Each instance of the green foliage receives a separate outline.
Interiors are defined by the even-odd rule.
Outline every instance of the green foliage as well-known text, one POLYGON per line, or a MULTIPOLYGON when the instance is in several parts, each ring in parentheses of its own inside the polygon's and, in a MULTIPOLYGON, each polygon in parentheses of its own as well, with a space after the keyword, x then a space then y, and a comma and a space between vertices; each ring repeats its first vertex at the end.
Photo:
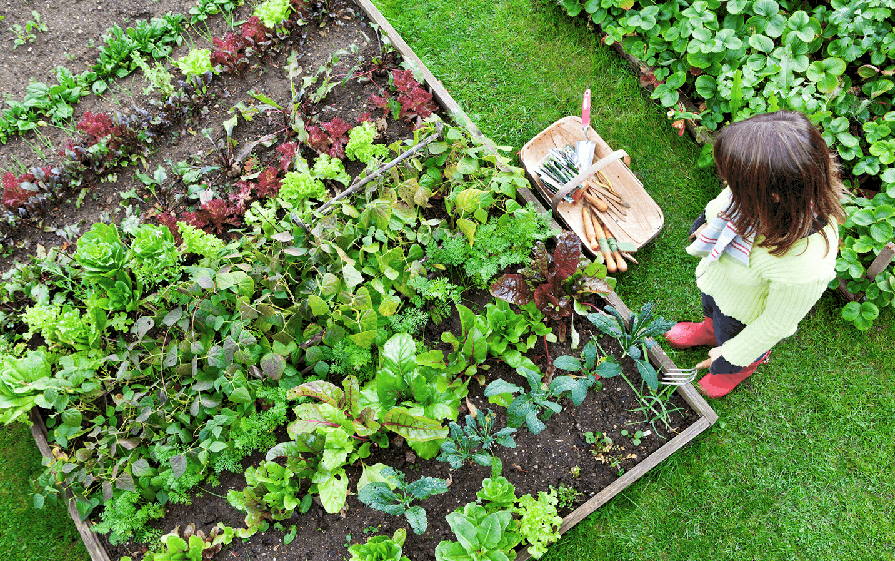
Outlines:
POLYGON ((388 154, 388 149, 386 145, 373 143, 377 135, 376 127, 374 123, 367 121, 349 130, 349 140, 345 147, 345 154, 350 160, 359 161, 369 166, 374 161, 383 160, 388 154))
POLYGON ((131 269, 139 283, 144 286, 155 286, 173 279, 180 274, 179 257, 172 233, 167 227, 144 224, 138 227, 134 233, 130 246, 131 256, 131 269))
POLYGON ((358 490, 358 498, 361 502, 374 509, 396 516, 404 516, 415 534, 425 533, 428 523, 425 509, 412 503, 424 500, 434 495, 446 493, 448 489, 447 480, 430 477, 422 477, 410 483, 406 482, 404 473, 387 466, 381 472, 381 476, 386 481, 372 481, 358 490))
POLYGON ((241 492, 231 490, 228 494, 228 501, 237 508, 244 510, 250 505, 263 505, 264 510, 268 512, 273 520, 283 520, 290 517, 301 502, 299 482, 292 470, 273 461, 266 461, 255 467, 250 467, 245 470, 246 488, 241 492))
POLYGON ((616 339, 621 347, 625 356, 629 357, 633 360, 642 379, 653 392, 659 389, 658 374, 654 366, 649 361, 647 350, 656 344, 652 338, 662 335, 675 324, 660 317, 653 317, 653 303, 645 303, 638 312, 632 313, 631 321, 627 323, 619 311, 609 305, 605 309, 607 313, 590 313, 587 317, 601 332, 616 339))
POLYGON ((448 514, 446 518, 458 541, 441 541, 435 551, 436 561, 507 561, 514 557, 513 549, 520 541, 520 535, 513 527, 513 514, 509 509, 488 513, 486 509, 478 504, 470 503, 460 510, 448 514))
POLYGON ((841 245, 836 267, 838 277, 830 286, 836 286, 842 278, 846 283, 846 288, 854 294, 863 294, 865 302, 848 302, 841 312, 843 319, 852 323, 858 330, 867 331, 877 318, 881 309, 892 306, 895 299, 895 273, 891 266, 884 269, 874 278, 867 278, 867 268, 872 261, 895 236, 895 182, 895 172, 889 171, 883 176, 894 180, 886 185, 888 191, 876 194, 872 199, 862 198, 853 198, 845 205, 846 221, 840 227, 841 245))
POLYGON ((174 61, 174 65, 188 78, 197 77, 213 71, 213 66, 211 62, 211 53, 210 49, 203 49, 193 48, 184 56, 174 61))
POLYGON ((480 288, 487 288, 490 280, 505 268, 527 262, 533 246, 536 241, 548 239, 553 236, 548 215, 540 215, 531 207, 526 206, 490 219, 476 228, 472 243, 465 234, 454 234, 444 231, 436 237, 437 244, 433 244, 427 247, 427 254, 432 263, 459 268, 474 285, 480 288))
POLYGON ((524 422, 531 433, 538 434, 546 428, 544 422, 557 413, 562 412, 562 407, 557 401, 567 394, 576 407, 586 399, 588 389, 593 385, 594 379, 590 377, 574 378, 570 376, 560 376, 555 378, 548 384, 544 383, 539 372, 520 366, 516 371, 525 378, 528 384, 528 390, 499 378, 491 382, 485 389, 484 395, 492 402, 507 405, 507 418, 510 427, 520 427, 524 422))
POLYGON ((243 0, 198 0, 197 4, 189 9, 190 19, 190 23, 194 24, 205 21, 211 16, 223 13, 229 15, 233 13, 237 8, 244 3, 243 0))
POLYGON ((402 547, 406 539, 406 531, 402 528, 395 531, 392 537, 384 536, 377 536, 369 538, 364 544, 351 545, 347 550, 351 556, 349 561, 410 561, 407 557, 402 555, 402 547))
POLYGON ((206 548, 206 543, 203 539, 196 535, 192 535, 186 540, 174 534, 168 534, 161 539, 165 550, 154 553, 149 553, 144 557, 144 561, 201 561, 203 557, 202 553, 206 548))
POLYGON ((441 444, 441 453, 437 460, 449 463, 453 469, 459 469, 469 461, 484 466, 490 466, 493 460, 492 449, 498 445, 509 448, 516 448, 516 443, 513 436, 517 429, 506 427, 495 431, 495 425, 496 416, 488 410, 478 412, 474 415, 466 415, 463 427, 454 421, 449 424, 450 437, 441 444))
POLYGON ((451 372, 473 375, 479 365, 485 362, 489 356, 501 358, 512 367, 524 366, 534 368, 533 363, 523 355, 534 346, 539 336, 551 336, 550 330, 542 321, 543 317, 532 303, 520 307, 521 313, 515 313, 504 299, 485 305, 485 315, 478 315, 459 303, 456 307, 460 319, 461 331, 459 338, 451 332, 442 332, 441 340, 452 345, 453 352, 448 357, 451 372))
POLYGON ((51 374, 50 362, 45 352, 41 351, 29 351, 22 359, 7 355, 0 355, 0 421, 5 425, 17 420, 25 421, 26 416, 34 405, 38 395, 44 389, 48 389, 46 383, 51 374))
POLYGON ((315 199, 322 200, 327 197, 327 192, 323 182, 310 173, 306 172, 293 172, 287 172, 284 178, 280 189, 278 193, 278 198, 282 201, 292 206, 300 206, 306 201, 310 199, 315 199))
POLYGON ((225 244, 221 239, 213 235, 184 222, 178 222, 177 227, 182 239, 181 251, 185 254, 195 254, 207 258, 215 258, 220 254, 225 244))
POLYGON ((31 10, 31 18, 24 25, 16 24, 11 25, 10 29, 14 35, 13 44, 13 49, 25 44, 36 41, 36 32, 45 32, 49 29, 42 19, 40 13, 35 10, 31 10))
POLYGON ((411 278, 407 285, 418 294, 410 300, 418 308, 426 308, 433 323, 440 323, 450 315, 451 311, 460 301, 462 297, 462 289, 443 277, 430 278, 420 275, 411 278))
POLYGON ((39 333, 48 344, 59 344, 77 348, 85 348, 96 331, 89 317, 68 305, 37 304, 26 309, 22 319, 28 327, 28 333, 39 333))
POLYGON ((292 6, 289 0, 266 0, 256 6, 252 14, 258 17, 267 28, 274 29, 278 27, 287 20, 292 10, 292 6))
POLYGON ((327 179, 336 181, 347 187, 351 180, 345 169, 342 160, 334 158, 327 154, 320 154, 315 161, 312 172, 318 179, 327 179))
POLYGON ((148 85, 144 90, 145 95, 157 89, 165 99, 174 94, 175 90, 173 83, 173 76, 164 65, 156 61, 151 64, 144 59, 139 53, 133 52, 131 56, 135 64, 141 71, 148 85))
POLYGON ((160 518, 164 515, 164 509, 161 504, 154 502, 146 502, 138 493, 131 491, 125 491, 106 503, 98 522, 92 529, 100 534, 108 534, 108 539, 111 544, 116 545, 131 539, 137 542, 148 542, 160 536, 160 531, 151 528, 149 524, 152 520, 160 518))
MULTIPOLYGON (((255 411, 246 416, 242 416, 231 426, 229 436, 230 442, 228 447, 221 452, 214 462, 215 470, 219 472, 225 470, 234 472, 241 471, 240 463, 242 459, 257 451, 266 451, 276 444, 276 430, 287 423, 288 404, 285 400, 285 393, 278 390, 273 400, 273 405, 268 409, 255 411)), ((263 397, 263 392, 259 392, 259 397, 263 397)))
POLYGON ((505 477, 498 475, 492 475, 492 477, 484 479, 482 483, 482 487, 476 494, 477 498, 485 504, 486 508, 490 511, 496 509, 504 509, 512 507, 516 501, 515 488, 505 477))
POLYGON ((547 551, 547 547, 558 540, 560 536, 559 531, 563 519, 557 515, 556 507, 558 500, 555 491, 546 492, 540 491, 536 500, 532 495, 525 495, 519 498, 515 512, 520 516, 518 528, 524 540, 529 544, 528 551, 534 559, 542 557, 547 551))

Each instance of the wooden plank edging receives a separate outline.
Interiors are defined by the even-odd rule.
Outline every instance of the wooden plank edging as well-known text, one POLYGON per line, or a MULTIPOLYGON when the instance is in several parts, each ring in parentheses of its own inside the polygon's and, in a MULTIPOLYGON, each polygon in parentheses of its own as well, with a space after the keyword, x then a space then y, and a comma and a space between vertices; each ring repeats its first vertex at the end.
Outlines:
MULTIPOLYGON (((85 547, 92 561, 112 561, 97 535, 92 529, 89 524, 81 519, 76 507, 74 499, 67 490, 65 493, 68 512, 83 541, 85 547)), ((52 459, 53 455, 48 442, 48 435, 46 427, 38 409, 34 407, 29 415, 32 422, 31 431, 36 444, 44 458, 52 459)))

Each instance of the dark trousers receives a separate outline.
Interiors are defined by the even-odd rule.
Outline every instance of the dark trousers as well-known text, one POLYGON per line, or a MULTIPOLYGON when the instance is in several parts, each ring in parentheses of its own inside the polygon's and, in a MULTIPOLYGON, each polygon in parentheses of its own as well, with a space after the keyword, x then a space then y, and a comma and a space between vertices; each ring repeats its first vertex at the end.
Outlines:
MULTIPOLYGON (((705 317, 711 318, 713 323, 714 332, 718 346, 722 345, 727 341, 739 334, 746 326, 737 320, 722 313, 712 297, 703 293, 702 296, 702 306, 705 317)), ((730 363, 722 356, 714 361, 710 369, 710 373, 715 374, 730 374, 739 372, 744 368, 730 363)))

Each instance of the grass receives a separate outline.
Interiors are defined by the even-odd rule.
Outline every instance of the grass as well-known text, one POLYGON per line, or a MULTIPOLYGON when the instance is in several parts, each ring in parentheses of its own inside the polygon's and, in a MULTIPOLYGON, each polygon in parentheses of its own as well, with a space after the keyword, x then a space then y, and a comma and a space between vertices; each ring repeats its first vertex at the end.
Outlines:
POLYGON ((43 510, 33 509, 30 490, 35 479, 40 475, 42 468, 39 454, 29 430, 21 424, 0 429, 0 501, 0 559, 11 561, 90 561, 85 548, 64 507, 60 505, 48 506, 43 510))
MULTIPOLYGON (((734 561, 751 560, 895 560, 895 518, 891 510, 895 495, 895 357, 892 313, 886 314, 872 332, 861 336, 838 318, 839 300, 828 293, 794 337, 777 346, 772 362, 733 395, 712 403, 722 418, 717 425, 570 531, 549 553, 545 561, 626 560, 734 561)), ((652 299, 672 319, 699 317, 698 293, 693 281, 694 261, 683 253, 687 228, 719 187, 714 173, 694 169, 700 147, 687 137, 677 137, 659 107, 646 97, 628 66, 598 40, 581 19, 570 20, 549 0, 465 0, 460 7, 454 0, 376 0, 381 10, 485 133, 499 143, 518 148, 554 120, 580 111, 580 97, 586 87, 593 90, 593 125, 611 146, 629 151, 634 169, 665 212, 666 226, 659 238, 637 256, 642 263, 620 280, 619 293, 632 306, 652 299)), ((679 364, 691 364, 703 357, 691 352, 674 355, 679 364)))
MULTIPOLYGON (((894 319, 889 313, 869 335, 859 335, 838 318, 838 300, 828 294, 795 336, 777 347, 773 361, 730 397, 711 403, 722 417, 718 424, 569 532, 549 553, 545 561, 626 560, 735 561, 751 560, 876 561, 895 559, 895 439, 894 319)), ((679 319, 698 317, 698 294, 692 279, 695 262, 683 253, 687 227, 719 187, 714 173, 694 169, 699 149, 689 138, 676 136, 658 106, 645 97, 630 69, 577 20, 570 20, 546 0, 377 0, 378 6, 488 136, 516 149, 555 119, 578 112, 582 91, 593 89, 595 127, 613 147, 625 148, 633 157, 633 167, 667 215, 662 235, 638 255, 642 263, 620 280, 619 292, 631 306, 653 299, 668 317, 679 319)), ((27 491, 40 466, 37 453, 25 428, 0 429, 0 557, 24 561, 87 560, 64 510, 33 511, 27 491)), ((702 358, 693 352, 674 356, 683 365, 702 358)))

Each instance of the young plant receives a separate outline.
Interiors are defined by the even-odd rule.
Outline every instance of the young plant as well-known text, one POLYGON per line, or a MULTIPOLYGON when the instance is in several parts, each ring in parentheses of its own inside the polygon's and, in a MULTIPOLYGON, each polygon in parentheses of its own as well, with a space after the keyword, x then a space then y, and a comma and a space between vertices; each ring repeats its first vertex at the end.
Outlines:
POLYGON ((621 376, 634 393, 641 406, 634 410, 643 413, 652 427, 658 421, 670 429, 670 415, 679 409, 670 405, 669 401, 674 391, 674 386, 658 386, 658 373, 649 361, 647 350, 656 344, 651 338, 666 332, 674 324, 664 319, 653 317, 652 304, 647 302, 639 312, 633 314, 630 326, 625 322, 623 317, 611 306, 605 307, 609 314, 597 313, 588 314, 588 319, 602 332, 614 338, 623 349, 623 356, 629 357, 634 362, 642 381, 650 389, 646 393, 626 375, 618 361, 602 352, 594 340, 589 341, 582 350, 581 359, 566 355, 555 358, 553 365, 562 370, 581 373, 588 377, 596 377, 608 379, 617 376, 621 376), (603 354, 605 358, 598 360, 599 354, 603 354))
POLYGON ((359 161, 367 165, 374 161, 382 161, 388 154, 388 147, 383 144, 374 144, 373 142, 377 135, 377 130, 375 124, 367 120, 349 131, 349 140, 345 147, 345 154, 350 160, 359 161))
POLYGON ((430 477, 423 477, 411 483, 406 482, 404 473, 387 466, 380 474, 385 481, 373 481, 359 489, 358 496, 359 500, 371 508, 396 516, 404 516, 415 534, 423 534, 428 526, 426 511, 421 506, 412 504, 416 501, 420 501, 448 491, 448 484, 446 480, 430 477))
POLYGON ((533 302, 555 328, 560 342, 565 340, 568 328, 567 318, 573 316, 573 306, 575 297, 583 294, 606 293, 611 292, 611 284, 605 280, 606 267, 599 263, 583 263, 580 240, 573 232, 565 231, 556 238, 556 245, 552 253, 548 253, 543 244, 538 244, 535 249, 530 266, 518 274, 505 274, 492 284, 490 290, 493 296, 520 306, 533 302))
POLYGON ((569 487, 565 485, 560 485, 557 489, 551 485, 550 488, 550 493, 556 494, 557 500, 557 507, 561 509, 573 507, 576 503, 577 499, 582 493, 573 487, 569 487))
POLYGON ((266 0, 256 6, 252 15, 258 17, 265 27, 272 29, 278 29, 288 19, 292 9, 292 5, 290 0, 266 0))
POLYGON ((187 79, 195 80, 204 75, 213 72, 213 66, 211 60, 211 51, 208 49, 201 49, 193 48, 186 55, 174 61, 174 65, 180 70, 187 79))
POLYGON ((567 395, 575 406, 579 406, 586 398, 587 392, 594 382, 592 377, 573 378, 572 376, 560 376, 555 378, 548 384, 543 381, 540 373, 520 366, 516 371, 525 378, 529 387, 527 389, 499 378, 491 382, 485 389, 484 394, 491 402, 507 406, 508 423, 510 427, 519 427, 524 423, 532 434, 538 434, 546 428, 544 422, 554 415, 562 411, 562 407, 557 401, 567 395))
POLYGON ((514 548, 521 541, 521 537, 514 527, 512 510, 501 510, 489 513, 484 506, 469 502, 460 510, 448 514, 446 519, 458 541, 441 541, 436 548, 435 555, 437 561, 506 561, 510 559, 514 548))
POLYGON ((349 561, 410 561, 407 557, 402 555, 402 548, 406 538, 406 530, 402 528, 396 530, 392 537, 382 535, 369 538, 364 544, 351 545, 347 550, 351 556, 349 561))
POLYGON ((241 510, 247 511, 251 505, 262 504, 273 520, 285 520, 292 516, 296 508, 300 503, 300 481, 292 470, 273 461, 266 461, 255 467, 246 468, 245 476, 247 487, 241 492, 231 490, 228 494, 228 500, 233 505, 241 510))
POLYGON ((515 428, 505 427, 495 431, 495 425, 496 416, 487 409, 470 415, 466 415, 464 427, 454 421, 449 424, 450 436, 441 446, 441 453, 437 460, 449 463, 453 469, 458 469, 470 461, 482 466, 490 466, 493 460, 492 449, 497 445, 515 449, 516 443, 512 435, 516 432, 515 428))
POLYGON ((655 368, 649 361, 648 350, 657 344, 653 338, 665 334, 675 323, 660 317, 653 317, 653 303, 649 302, 643 305, 639 312, 633 312, 629 323, 613 306, 605 306, 606 313, 590 313, 587 317, 601 332, 614 338, 620 345, 624 356, 632 359, 642 379, 653 392, 659 390, 658 374, 655 368))
POLYGON ((520 517, 518 526, 520 534, 529 545, 527 549, 533 558, 537 559, 543 556, 547 551, 547 547, 558 540, 560 536, 559 529, 563 519, 558 516, 556 506, 558 502, 556 492, 552 490, 548 492, 539 491, 537 500, 531 495, 525 495, 519 498, 515 511, 520 517))
POLYGON ((13 49, 36 40, 36 32, 46 32, 48 29, 47 25, 44 23, 39 12, 32 10, 31 13, 32 19, 28 20, 23 26, 19 24, 13 24, 10 29, 14 35, 13 44, 13 49))

